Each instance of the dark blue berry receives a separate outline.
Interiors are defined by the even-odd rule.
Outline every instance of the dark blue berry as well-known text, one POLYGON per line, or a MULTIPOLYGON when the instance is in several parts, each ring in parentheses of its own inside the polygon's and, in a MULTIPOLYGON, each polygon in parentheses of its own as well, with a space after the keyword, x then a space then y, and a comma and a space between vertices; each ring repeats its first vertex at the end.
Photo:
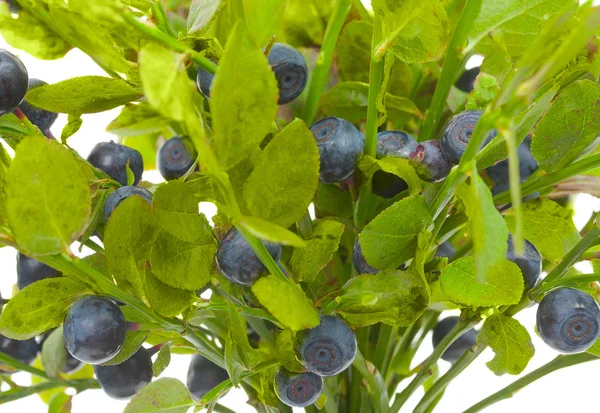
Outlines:
POLYGON ((354 267, 358 274, 376 274, 380 272, 378 270, 367 263, 365 258, 362 252, 362 248, 357 240, 353 248, 352 259, 354 267))
POLYGON ((351 176, 363 151, 364 145, 364 137, 360 131, 353 125, 349 122, 343 119, 334 117, 327 117, 313 124, 310 129, 314 136, 320 153, 320 181, 329 184, 341 182, 351 176))
POLYGON ((196 80, 198 89, 205 98, 209 99, 211 94, 211 90, 215 75, 207 71, 201 67, 198 67, 196 80))
MULTIPOLYGON (((483 112, 479 110, 468 110, 457 114, 449 120, 444 129, 440 141, 443 154, 447 160, 454 164, 458 164, 470 140, 470 138, 477 123, 481 117, 483 112)), ((484 143, 484 145, 488 143, 497 135, 497 131, 493 130, 489 134, 484 143)))
POLYGON ((542 258, 533 244, 524 239, 525 247, 523 255, 517 255, 515 252, 512 234, 509 234, 508 239, 508 247, 506 257, 506 259, 516 264, 520 269, 524 278, 525 291, 527 291, 534 287, 537 283, 541 274, 542 268, 542 258))
MULTIPOLYGON (((467 350, 475 345, 478 333, 475 329, 470 329, 454 341, 441 356, 442 359, 450 362, 454 362, 460 358, 467 350)), ((433 348, 437 347, 442 340, 459 321, 459 317, 451 316, 439 321, 433 331, 432 340, 433 348)))
POLYGON ((408 189, 407 183, 401 178, 394 174, 379 170, 374 173, 372 179, 372 193, 386 199, 390 199, 408 189))
POLYGON ((132 196, 138 196, 145 200, 150 204, 152 203, 152 193, 146 189, 135 186, 125 186, 118 188, 110 194, 106 200, 104 207, 104 212, 103 216, 106 223, 114 211, 120 204, 124 200, 132 196))
POLYGON ((76 372, 81 369, 84 365, 85 364, 75 358, 67 351, 65 346, 66 360, 66 361, 62 371, 65 374, 72 374, 76 372))
POLYGON ((377 158, 390 157, 408 159, 411 153, 416 149, 418 142, 410 135, 402 131, 390 130, 392 131, 383 131, 378 133, 377 138, 377 147, 376 152, 377 158))
POLYGON ((301 94, 307 84, 308 76, 308 69, 305 59, 299 51, 289 45, 281 43, 274 43, 268 56, 268 61, 275 75, 278 84, 279 92, 279 103, 280 105, 289 103, 301 94))
POLYGON ((480 67, 476 66, 463 72, 461 76, 454 85, 463 92, 470 93, 474 88, 474 84, 476 79, 480 72, 480 67))
POLYGON ((0 0, 0 3, 4 3, 3 2, 7 4, 11 13, 15 14, 19 13, 22 9, 20 5, 15 1, 17 0, 0 0))
POLYGON ((322 316, 320 324, 316 327, 301 333, 303 334, 298 351, 298 359, 307 370, 320 376, 331 376, 336 375, 343 371, 351 365, 357 353, 357 343, 355 334, 345 322, 340 319, 333 316, 322 316))
POLYGON ((95 167, 103 171, 112 178, 123 186, 127 185, 127 164, 134 175, 134 186, 140 182, 144 168, 142 156, 137 150, 123 145, 112 142, 102 142, 96 145, 88 157, 88 161, 95 167))
POLYGON ((423 141, 416 147, 415 151, 410 154, 410 164, 415 170, 418 176, 423 180, 429 182, 439 182, 447 177, 453 165, 445 157, 440 148, 440 141, 436 140, 423 141))
MULTIPOLYGON (((38 127, 43 132, 49 130, 58 117, 58 113, 51 112, 31 105, 25 99, 19 106, 19 107, 27 117, 31 123, 38 127)), ((29 91, 36 88, 47 85, 47 83, 38 79, 32 78, 29 79, 28 88, 29 91)))
MULTIPOLYGON (((223 239, 218 249, 216 256, 216 262, 218 267, 222 274, 235 284, 250 286, 262 275, 266 273, 267 269, 253 251, 250 246, 236 228, 232 227, 228 232, 223 239)), ((282 250, 280 245, 263 241, 263 243, 274 260, 278 262, 281 257, 282 250)))
POLYGON ((321 394, 323 389, 323 378, 310 372, 302 373, 293 373, 281 367, 276 372, 274 389, 279 399, 286 405, 292 407, 305 407, 315 403, 321 394))
POLYGON ((538 331, 544 342, 557 351, 564 353, 576 353, 585 351, 595 343, 600 334, 600 308, 595 300, 589 295, 579 290, 568 288, 563 288, 551 292, 542 299, 537 310, 537 318, 536 322, 538 331))
POLYGON ((113 358, 121 349, 124 343, 127 329, 125 318, 118 305, 105 297, 88 296, 81 299, 70 308, 65 318, 64 325, 64 333, 65 345, 70 354, 78 360, 94 365, 101 364, 113 358))
MULTIPOLYGON (((530 150, 531 140, 528 136, 518 147, 518 154, 520 178, 521 182, 525 181, 530 175, 538 169, 538 165, 530 150)), ((508 184, 509 180, 509 168, 508 159, 505 159, 486 169, 488 176, 496 185, 505 183, 508 184)))
POLYGON ((441 257, 452 258, 456 254, 456 250, 452 244, 448 241, 446 241, 439 245, 437 250, 435 254, 436 257, 441 257))
POLYGON ((157 161, 159 170, 164 179, 169 180, 179 179, 187 173, 194 164, 196 160, 196 155, 188 143, 183 139, 179 137, 174 137, 165 142, 159 152, 157 161))
POLYGON ((111 397, 117 399, 127 399, 133 396, 145 386, 151 382, 153 375, 151 356, 147 350, 141 347, 137 352, 125 361, 117 365, 106 366, 98 365, 94 366, 94 370, 98 381, 106 394, 111 397))
POLYGON ((227 371, 197 353, 192 358, 187 375, 187 387, 191 394, 193 399, 197 401, 200 401, 202 397, 212 389, 229 378, 227 371))
MULTIPOLYGON (((3 353, 25 364, 31 364, 37 356, 38 350, 38 345, 34 338, 22 341, 18 340, 14 340, 0 335, 0 353, 3 353)), ((0 363, 0 371, 11 372, 11 368, 7 367, 0 363)))
POLYGON ((61 276, 61 273, 53 268, 41 262, 27 256, 19 252, 17 259, 17 285, 20 290, 37 281, 44 279, 57 277, 61 276))
POLYGON ((20 59, 8 51, 0 49, 0 117, 15 110, 23 100, 27 92, 28 84, 28 74, 26 69, 20 59))

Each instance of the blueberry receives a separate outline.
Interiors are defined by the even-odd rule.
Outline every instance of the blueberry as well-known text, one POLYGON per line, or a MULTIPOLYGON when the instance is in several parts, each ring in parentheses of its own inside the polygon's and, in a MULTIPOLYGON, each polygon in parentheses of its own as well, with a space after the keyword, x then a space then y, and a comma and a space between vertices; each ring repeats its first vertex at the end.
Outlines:
POLYGON ((159 170, 162 176, 167 180, 179 179, 187 173, 194 164, 196 159, 196 155, 188 143, 180 137, 175 137, 168 140, 161 148, 159 152, 157 161, 159 170))
POLYGON ((84 365, 85 364, 75 358, 67 351, 65 346, 66 360, 66 361, 62 371, 65 374, 72 374, 76 372, 81 369, 84 365))
POLYGON ((299 360, 307 370, 320 376, 331 376, 336 375, 343 371, 351 365, 357 353, 357 343, 355 334, 345 322, 333 316, 322 316, 320 324, 316 327, 303 332, 298 351, 299 360))
POLYGON ((150 204, 152 203, 152 193, 146 189, 135 186, 125 186, 118 188, 110 194, 106 200, 104 207, 104 220, 106 223, 114 211, 120 204, 124 200, 132 196, 138 196, 145 200, 150 204))
POLYGON ((323 378, 311 372, 301 373, 293 373, 281 367, 276 372, 274 389, 279 399, 286 405, 292 407, 305 407, 315 403, 321 394, 323 389, 323 378))
POLYGON ((215 75, 207 71, 201 67, 198 67, 196 80, 198 89, 205 98, 209 99, 211 94, 211 90, 213 81, 214 81, 215 75))
MULTIPOLYGON (((468 349, 475 345, 478 333, 475 329, 470 329, 454 341, 446 350, 442 355, 441 358, 449 362, 454 362, 460 358, 468 349)), ((433 328, 432 343, 434 348, 437 347, 442 340, 459 321, 459 317, 455 316, 450 316, 438 322, 438 324, 433 328)))
POLYGON ((70 354, 78 360, 94 365, 101 364, 113 358, 121 349, 124 343, 126 334, 126 321, 118 305, 105 297, 87 296, 75 303, 68 311, 64 322, 64 333, 65 345, 70 354))
MULTIPOLYGON (((530 150, 531 140, 528 136, 518 147, 517 153, 518 154, 520 178, 521 182, 525 181, 530 175, 538 169, 538 165, 530 150)), ((509 168, 508 159, 505 159, 486 169, 488 176, 496 185, 501 184, 508 184, 509 180, 509 168)))
MULTIPOLYGON (((441 139, 441 149, 447 160, 454 164, 458 164, 468 144, 473 131, 483 112, 479 110, 468 110, 457 114, 449 120, 444 129, 441 139)), ((497 135, 497 130, 492 130, 485 141, 484 145, 488 143, 497 135)))
POLYGON ((203 396, 216 386, 229 378, 227 371, 213 363, 204 357, 196 353, 192 358, 187 375, 187 386, 194 400, 200 401, 203 396))
MULTIPOLYGON (((267 269, 253 251, 250 246, 236 228, 232 227, 224 237, 218 249, 216 256, 216 262, 218 267, 222 274, 235 284, 250 286, 262 275, 267 272, 267 269)), ((274 260, 278 262, 281 257, 282 250, 280 245, 263 241, 263 243, 274 260)))
POLYGON ((535 286, 539 279, 542 269, 542 259, 539 253, 533 244, 526 240, 525 241, 524 255, 516 255, 514 248, 512 233, 508 235, 508 247, 506 257, 506 259, 516 264, 520 269, 524 277, 525 291, 529 290, 535 286))
POLYGON ((452 165, 443 154, 440 148, 440 141, 436 140, 423 141, 416 147, 415 151, 410 154, 410 164, 415 170, 418 176, 423 180, 429 182, 438 182, 446 178, 450 172, 452 165))
POLYGON ((133 396, 145 386, 151 382, 153 375, 151 356, 149 352, 141 346, 138 351, 125 361, 117 365, 106 366, 98 365, 94 366, 94 370, 98 381, 106 394, 111 397, 117 399, 127 399, 133 396))
POLYGON ((376 152, 377 158, 392 157, 408 159, 411 153, 416 149, 418 142, 410 135, 402 131, 390 130, 392 131, 383 131, 378 133, 377 138, 377 147, 376 152))
POLYGON ((17 257, 17 285, 20 291, 21 290, 35 282, 43 279, 52 278, 61 276, 61 273, 53 268, 41 262, 27 256, 21 253, 19 253, 17 257))
POLYGON ((358 240, 353 247, 352 259, 354 267, 358 274, 376 274, 380 272, 377 269, 368 264, 362 252, 362 249, 358 240))
POLYGON ((446 241, 439 245, 437 250, 435 254, 436 257, 441 257, 452 258, 456 254, 456 250, 452 244, 448 241, 446 241))
MULTIPOLYGON (((38 346, 34 338, 22 341, 18 340, 14 340, 0 335, 0 353, 3 353, 25 364, 31 364, 37 356, 38 350, 38 346)), ((2 363, 0 363, 0 371, 12 372, 12 369, 4 367, 2 363)))
POLYGON ((480 72, 480 67, 474 67, 465 71, 464 71, 460 78, 459 78, 455 84, 457 88, 464 92, 469 93, 474 89, 474 84, 476 79, 480 72))
POLYGON ((3 2, 7 4, 11 13, 15 14, 19 13, 22 9, 20 5, 15 1, 17 0, 0 0, 0 3, 4 3, 3 2))
POLYGON ((123 145, 112 142, 102 142, 96 145, 88 157, 88 161, 95 167, 100 169, 123 186, 127 185, 127 163, 134 175, 134 186, 140 182, 144 168, 142 156, 137 150, 123 145))
POLYGON ((0 117, 15 110, 23 100, 27 92, 28 82, 28 74, 26 69, 20 59, 8 51, 0 49, 0 117))
MULTIPOLYGON (((49 130, 58 117, 58 113, 56 113, 41 109, 31 105, 25 99, 19 106, 19 107, 27 117, 31 123, 38 127, 43 132, 49 130)), ((47 83, 38 79, 32 78, 29 79, 28 88, 29 91, 39 87, 47 85, 47 83)))
POLYGON ((407 183, 401 178, 391 173, 379 170, 375 172, 372 178, 372 193, 386 199, 390 199, 408 189, 407 183))
POLYGON ((300 95, 306 86, 308 78, 308 69, 305 59, 299 51, 289 45, 281 43, 274 43, 268 56, 268 61, 274 73, 278 83, 279 93, 279 103, 280 105, 289 103, 300 95))
POLYGON ((564 353, 576 353, 585 351, 595 343, 600 334, 600 308, 597 302, 589 295, 579 290, 568 288, 563 288, 551 292, 542 299, 538 307, 536 324, 538 331, 544 342, 554 349, 564 353))
POLYGON ((310 129, 314 136, 320 153, 320 181, 327 184, 338 183, 350 177, 356 167, 358 159, 361 157, 364 146, 364 137, 358 129, 349 122, 343 119, 335 117, 327 117, 313 124, 310 129))

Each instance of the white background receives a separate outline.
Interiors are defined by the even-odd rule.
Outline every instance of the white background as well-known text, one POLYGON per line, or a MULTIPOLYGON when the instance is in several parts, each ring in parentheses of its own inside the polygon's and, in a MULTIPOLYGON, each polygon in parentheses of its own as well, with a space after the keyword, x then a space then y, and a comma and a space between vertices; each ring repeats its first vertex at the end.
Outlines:
MULTIPOLYGON (((512 399, 498 403, 485 411, 492 413, 543 411, 548 412, 582 411, 587 412, 598 411, 597 395, 600 372, 600 362, 592 362, 560 371, 541 380, 521 391, 512 399)), ((444 413, 461 412, 483 398, 512 382, 516 378, 509 376, 496 377, 484 364, 492 358, 493 354, 488 348, 480 358, 451 384, 436 411, 444 413)), ((78 50, 71 50, 64 59, 57 61, 39 61, 22 52, 13 50, 27 66, 30 76, 52 83, 82 75, 106 75, 90 59, 78 50)), ((99 114, 83 116, 84 122, 80 131, 69 140, 69 144, 85 158, 97 142, 113 139, 111 135, 105 132, 106 126, 119 112, 111 111, 99 114)), ((73 413, 121 412, 127 403, 110 399, 99 390, 85 392, 74 398, 73 413)), ((517 318, 529 329, 537 352, 525 372, 531 371, 558 355, 542 343, 533 330, 535 322, 535 308, 522 312, 517 318)), ((4 297, 9 297, 16 279, 16 252, 4 247, 0 252, 0 291, 4 297)), ((47 408, 36 395, 25 399, 0 406, 1 413, 45 412, 47 408)), ((576 225, 580 228, 594 210, 600 209, 599 201, 588 196, 579 196, 576 203, 576 225)), ((238 413, 255 411, 245 404, 246 397, 243 391, 235 389, 220 401, 238 413)), ((161 377, 177 377, 184 383, 190 356, 174 356, 171 364, 161 377)), ((430 337, 415 358, 415 364, 421 362, 431 352, 430 337)), ((66 121, 66 115, 61 115, 52 129, 55 136, 59 136, 66 121)), ((420 389, 402 411, 411 412, 423 393, 420 389)), ((28 375, 16 373, 13 377, 18 384, 29 385, 28 375)), ((153 171, 145 174, 144 179, 154 182, 160 181, 160 175, 153 171)), ((0 48, 12 49, 0 37, 0 48)), ((211 215, 214 209, 208 205, 204 212, 211 215)), ((441 362, 443 372, 450 366, 445 362, 441 362)))

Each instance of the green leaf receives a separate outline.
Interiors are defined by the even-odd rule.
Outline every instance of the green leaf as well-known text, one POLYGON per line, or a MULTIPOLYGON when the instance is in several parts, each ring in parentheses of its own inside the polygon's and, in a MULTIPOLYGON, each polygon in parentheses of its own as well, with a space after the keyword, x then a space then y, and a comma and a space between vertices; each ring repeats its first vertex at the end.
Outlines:
POLYGON ((337 250, 345 227, 342 223, 332 220, 318 220, 313 222, 313 229, 311 237, 306 242, 306 247, 294 250, 290 263, 294 275, 297 281, 306 282, 311 282, 316 276, 331 260, 334 254, 337 250))
POLYGON ((350 324, 357 327, 372 325, 380 322, 395 326, 407 326, 414 322, 425 310, 429 304, 429 292, 420 275, 415 270, 409 271, 385 271, 374 276, 370 274, 361 275, 353 278, 345 284, 336 300, 340 303, 338 310, 344 319, 350 324), (354 299, 365 295, 367 292, 371 295, 371 299, 367 303, 354 299), (346 300, 349 304, 345 305, 346 300))
POLYGON ((7 175, 5 186, 7 217, 16 240, 24 252, 30 255, 48 255, 67 251, 71 243, 81 235, 86 227, 91 210, 91 199, 87 176, 82 166, 69 151, 56 141, 37 136, 33 136, 24 139, 17 147, 15 156, 7 175))
POLYGON ((70 396, 65 393, 58 393, 52 397, 48 405, 48 413, 71 413, 72 403, 72 396, 70 396))
POLYGON ((474 257, 463 257, 451 263, 442 270, 440 280, 442 291, 451 301, 473 307, 487 307, 517 304, 522 297, 524 286, 523 277, 519 268, 516 264, 506 260, 501 261, 492 266, 487 267, 485 282, 479 283, 476 277, 474 257))
POLYGON ((0 26, 2 29, 2 37, 8 44, 16 48, 24 51, 39 59, 45 60, 60 59, 71 49, 71 45, 61 38, 44 23, 38 19, 26 9, 22 9, 19 13, 17 18, 14 18, 9 11, 7 3, 0 3, 0 26))
POLYGON ((496 78, 486 73, 480 73, 476 79, 474 86, 474 90, 467 96, 466 107, 467 110, 484 110, 487 105, 494 100, 500 89, 497 82, 496 78))
POLYGON ((170 121, 161 115, 146 102, 136 104, 126 104, 121 111, 117 118, 115 119, 107 126, 106 131, 121 136, 138 136, 160 131, 161 129, 170 126, 170 121))
POLYGON ((78 132, 82 125, 83 121, 80 116, 76 115, 71 115, 71 113, 68 117, 68 122, 63 129, 61 135, 61 141, 64 145, 69 137, 70 138, 73 135, 78 132))
POLYGON ((242 216, 234 219, 234 225, 243 227, 253 235, 263 240, 285 245, 297 247, 306 247, 306 242, 296 234, 284 228, 266 221, 253 217, 242 216))
POLYGON ((262 360, 262 354, 250 346, 247 333, 247 327, 245 319, 231 301, 227 301, 229 319, 228 330, 225 345, 225 359, 228 373, 234 386, 237 386, 240 382, 242 373, 248 371, 262 360))
POLYGON ((363 155, 359 161, 358 168, 364 173, 366 182, 362 185, 371 186, 372 184, 372 178, 376 172, 381 171, 395 175, 403 179, 407 184, 411 194, 417 194, 422 192, 423 186, 423 182, 417 175, 414 168, 409 165, 408 159, 390 157, 386 157, 381 159, 377 159, 367 155, 363 155))
POLYGON ((243 353, 236 344, 231 329, 229 329, 225 338, 225 354, 226 370, 234 386, 239 386, 240 381, 243 373, 247 371, 247 369, 242 361, 243 353))
POLYGON ((140 98, 140 93, 134 89, 123 80, 98 76, 84 76, 70 79, 58 83, 43 86, 30 90, 27 94, 26 99, 33 106, 53 112, 66 113, 76 115, 106 111, 140 98))
POLYGON ((340 36, 337 48, 340 77, 345 81, 355 81, 365 83, 369 83, 369 71, 371 51, 371 42, 373 30, 372 24, 361 20, 355 20, 346 24, 340 36))
POLYGON ((190 407, 195 405, 186 386, 178 380, 173 378, 161 378, 147 385, 135 395, 125 408, 124 413, 151 413, 155 412, 168 413, 186 413, 190 407))
POLYGON ((133 136, 122 138, 122 144, 136 150, 141 153, 143 160, 145 171, 153 170, 157 169, 156 161, 157 155, 157 143, 159 138, 159 134, 150 134, 148 135, 133 136))
POLYGON ((491 347, 495 353, 495 357, 485 365, 497 375, 501 375, 506 373, 516 375, 521 373, 526 367, 529 361, 533 356, 535 352, 530 336, 526 329, 516 320, 499 313, 495 313, 487 319, 477 337, 477 344, 491 347))
POLYGON ((600 99, 600 85, 589 80, 582 80, 572 84, 561 92, 536 127, 531 149, 534 156, 542 168, 548 172, 556 171, 563 168, 579 158, 593 151, 600 142, 598 132, 600 128, 600 113, 597 103, 600 99))
POLYGON ((379 59, 389 50, 401 60, 407 63, 422 63, 437 60, 445 50, 449 40, 449 24, 445 9, 439 0, 407 0, 400 2, 381 0, 373 0, 372 4, 375 15, 373 55, 379 59))
MULTIPOLYGON (((581 238, 579 232, 574 225, 573 218, 574 211, 572 209, 563 207, 551 200, 544 198, 539 198, 528 202, 522 205, 523 233, 524 238, 531 242, 545 258, 554 262, 558 263, 570 250, 574 248, 581 238)), ((512 208, 506 212, 505 218, 510 231, 514 230, 515 220, 512 208)))
POLYGON ((150 304, 151 308, 164 317, 174 317, 178 316, 188 309, 197 299, 193 292, 175 288, 167 285, 162 282, 150 272, 146 271, 144 275, 145 277, 144 294, 150 304))
POLYGON ((295 120, 290 124, 268 144, 245 184, 244 197, 247 206, 252 215, 286 228, 296 222, 306 211, 312 199, 317 188, 319 175, 319 152, 311 132, 301 120, 295 120))
MULTIPOLYGON (((341 117, 353 123, 358 123, 365 120, 368 106, 368 84, 359 82, 350 81, 338 83, 322 95, 320 102, 320 110, 324 116, 334 116, 341 117)), ((404 119, 412 117, 422 118, 421 112, 411 100, 407 98, 395 96, 386 92, 385 99, 385 106, 390 120, 404 119)))
POLYGON ((158 377, 168 366, 171 360, 171 349, 174 343, 170 342, 162 344, 160 348, 156 359, 152 366, 153 372, 154 377, 158 377))
POLYGON ((361 231, 359 238, 363 253, 368 263, 378 269, 396 268, 403 263, 414 256, 416 250, 418 233, 426 229, 433 224, 429 209, 423 197, 419 196, 410 196, 395 203, 381 213, 374 219, 361 231))
POLYGON ((473 249, 477 271, 477 280, 482 283, 486 278, 486 270, 494 266, 505 259, 507 251, 508 231, 506 223, 496 208, 494 204, 490 190, 477 173, 471 176, 471 185, 461 185, 456 190, 456 195, 464 204, 469 221, 469 231, 473 240, 473 249))
POLYGON ((213 118, 214 144, 216 155, 223 167, 229 168, 237 164, 256 148, 270 131, 278 106, 278 90, 274 75, 263 53, 254 43, 243 23, 238 23, 231 34, 219 65, 219 72, 214 81, 211 93, 211 106, 213 118))
POLYGON ((256 296, 260 303, 282 324, 294 331, 312 328, 318 325, 320 321, 319 315, 314 308, 312 303, 306 296, 301 288, 290 280, 284 281, 273 275, 269 275, 259 279, 252 287, 252 291, 256 296))
POLYGON ((353 214, 352 203, 352 197, 349 191, 344 190, 338 186, 333 184, 327 184, 319 183, 314 199, 314 204, 317 216, 334 216, 346 218, 350 218, 353 214))
POLYGON ((320 45, 323 39, 326 28, 327 19, 333 3, 333 0, 288 0, 284 12, 283 21, 284 37, 286 42, 294 46, 311 46, 320 45))
POLYGON ((301 372, 305 371, 304 367, 300 364, 296 358, 294 349, 295 345, 294 332, 288 329, 284 329, 278 336, 276 342, 276 354, 277 358, 286 369, 292 372, 301 372))
POLYGON ((188 33, 196 33, 206 31, 212 22, 216 17, 225 4, 225 1, 221 0, 193 0, 190 6, 187 21, 187 25, 188 33))
POLYGON ((102 364, 104 366, 108 366, 117 365, 122 363, 127 360, 137 352, 143 344, 148 336, 148 331, 131 330, 127 332, 124 344, 122 348, 116 356, 110 360, 102 364))
POLYGON ((188 113, 193 110, 196 92, 195 88, 188 76, 186 69, 187 56, 175 53, 162 47, 155 43, 147 43, 140 52, 140 76, 144 89, 145 95, 148 101, 159 113, 168 118, 179 121, 183 121, 188 113))
POLYGON ((41 361, 45 372, 51 377, 57 377, 64 369, 67 359, 67 351, 64 343, 63 328, 60 326, 50 333, 44 342, 41 353, 41 361))
POLYGON ((40 280, 26 287, 14 296, 3 309, 0 318, 0 334, 12 339, 21 340, 26 340, 34 337, 62 324, 65 316, 70 306, 83 297, 92 293, 89 287, 78 282, 65 277, 59 277, 40 280))
POLYGON ((287 0, 243 0, 244 12, 249 31, 258 45, 265 45, 270 38, 282 32, 282 17, 287 5, 287 0))

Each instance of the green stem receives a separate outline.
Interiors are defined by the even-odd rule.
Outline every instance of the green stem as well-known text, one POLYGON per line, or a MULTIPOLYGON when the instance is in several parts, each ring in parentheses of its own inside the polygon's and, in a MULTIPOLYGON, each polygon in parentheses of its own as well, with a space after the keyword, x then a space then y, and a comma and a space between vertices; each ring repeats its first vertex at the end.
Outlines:
POLYGON ((310 126, 313 122, 317 113, 318 105, 319 101, 327 83, 335 49, 338 39, 346 18, 351 8, 350 0, 337 0, 335 7, 330 17, 317 60, 311 78, 304 110, 303 119, 306 125, 310 126))
POLYGON ((467 39, 468 35, 481 7, 482 0, 468 0, 464 7, 448 47, 439 81, 436 86, 434 94, 428 111, 419 134, 419 140, 422 141, 434 138, 434 135, 443 113, 448 95, 457 75, 460 71, 460 66, 464 53, 463 47, 467 39))
POLYGON ((385 363, 389 360, 390 356, 391 349, 394 339, 396 339, 397 327, 393 327, 386 324, 381 324, 376 346, 374 354, 372 359, 373 363, 378 370, 384 373, 384 369, 385 363))
POLYGON ((98 253, 104 254, 104 248, 89 238, 83 242, 83 245, 89 248, 95 252, 98 253))
POLYGON ((542 289, 538 293, 536 290, 536 300, 544 295, 549 292, 557 288, 568 286, 574 286, 580 283, 589 283, 596 282, 600 281, 600 273, 593 273, 591 274, 583 274, 561 278, 551 282, 543 283, 542 289))
MULTIPOLYGON (((348 405, 349 413, 361 413, 361 409, 363 392, 361 390, 361 382, 362 384, 361 374, 357 366, 353 366, 351 370, 352 371, 348 405)), ((368 346, 369 334, 369 328, 360 328, 356 330, 356 334, 358 347, 358 352, 362 354, 360 351, 368 346)))
MULTIPOLYGON (((65 387, 75 387, 67 385, 64 383, 48 381, 27 387, 20 387, 17 389, 0 393, 0 405, 27 397, 31 395, 54 389, 65 387)), ((76 389, 78 393, 89 389, 97 389, 101 387, 95 379, 81 379, 71 381, 72 384, 77 383, 76 389)))
POLYGON ((583 353, 568 355, 560 355, 548 363, 517 380, 511 384, 474 405, 463 413, 476 413, 502 400, 509 399, 520 390, 537 380, 555 371, 568 367, 599 359, 595 356, 585 352, 583 353))
MULTIPOLYGON (((277 326, 277 327, 282 328, 278 321, 272 316, 265 311, 259 308, 255 308, 243 306, 236 302, 235 304, 240 313, 245 316, 250 317, 262 319, 269 321, 277 326)), ((228 312, 230 310, 226 304, 219 304, 211 303, 208 305, 200 305, 199 307, 203 310, 228 312)))
POLYGON ((236 413, 236 412, 228 408, 227 407, 217 403, 217 404, 214 405, 213 411, 216 413, 236 413))
POLYGON ((477 321, 471 320, 459 320, 457 324, 453 327, 434 350, 430 357, 424 362, 420 370, 415 377, 403 391, 397 395, 390 411, 393 413, 398 413, 405 403, 418 387, 422 385, 427 378, 430 371, 436 364, 443 353, 455 340, 475 325, 477 321))
POLYGON ((518 254, 522 254, 524 250, 523 228, 520 186, 520 174, 519 157, 517 152, 516 137, 514 130, 514 125, 511 124, 511 126, 503 132, 508 154, 509 174, 509 188, 511 195, 513 216, 515 220, 515 227, 513 231, 513 240, 515 252, 518 254))
MULTIPOLYGON (((368 384, 369 394, 374 410, 379 413, 387 413, 389 410, 389 401, 387 393, 385 390, 385 384, 382 376, 372 363, 367 362, 359 350, 353 364, 354 367, 366 381, 368 384)), ((355 381, 353 377, 353 382, 355 381)))
POLYGON ((358 13, 360 17, 360 19, 371 23, 373 21, 373 17, 371 14, 366 8, 361 0, 352 0, 352 4, 358 13))

